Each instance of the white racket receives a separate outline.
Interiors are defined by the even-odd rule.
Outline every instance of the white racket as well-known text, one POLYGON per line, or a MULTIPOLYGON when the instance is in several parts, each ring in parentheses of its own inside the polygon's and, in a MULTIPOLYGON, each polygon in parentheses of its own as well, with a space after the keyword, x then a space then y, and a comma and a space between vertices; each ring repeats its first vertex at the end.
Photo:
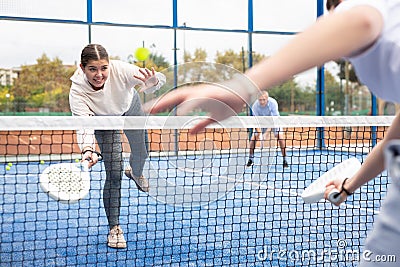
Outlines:
MULTIPOLYGON (((313 203, 323 199, 327 183, 334 179, 341 179, 350 178, 359 170, 361 166, 361 162, 356 158, 350 158, 346 160, 335 166, 322 175, 315 181, 306 188, 301 195, 305 203, 313 203)), ((328 197, 330 202, 335 203, 339 200, 338 190, 332 190, 328 197)))
POLYGON ((85 160, 84 162, 74 163, 64 163, 54 164, 46 168, 40 176, 40 185, 43 191, 49 195, 52 198, 63 203, 70 204, 74 203, 85 197, 88 193, 90 189, 90 175, 88 166, 89 162, 85 160))

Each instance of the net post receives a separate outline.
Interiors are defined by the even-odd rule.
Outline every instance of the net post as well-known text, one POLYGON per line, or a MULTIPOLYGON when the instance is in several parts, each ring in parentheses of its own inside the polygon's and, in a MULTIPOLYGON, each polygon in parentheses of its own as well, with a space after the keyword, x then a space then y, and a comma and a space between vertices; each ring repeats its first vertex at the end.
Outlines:
MULTIPOLYGON (((377 101, 376 96, 374 96, 371 92, 371 114, 372 116, 376 116, 377 114, 377 101)), ((372 126, 371 129, 372 136, 371 137, 371 144, 373 148, 377 143, 377 128, 376 126, 372 126)))
MULTIPOLYGON (((174 53, 174 58, 173 75, 174 79, 173 84, 174 82, 174 87, 172 88, 177 88, 178 82, 178 68, 177 47, 177 38, 178 18, 178 2, 177 0, 173 0, 172 2, 173 12, 173 22, 174 42, 174 49, 173 47, 174 53)), ((179 149, 179 143, 178 134, 179 134, 177 130, 174 130, 174 137, 175 155, 178 155, 179 149)), ((177 114, 177 107, 174 107, 173 111, 173 115, 176 116, 177 114)), ((182 52, 185 53, 185 51, 182 52)))
POLYGON ((88 42, 91 43, 91 25, 93 21, 92 18, 92 10, 93 12, 92 0, 87 0, 87 17, 88 33, 88 42))
MULTIPOLYGON (((324 68, 322 65, 322 67, 318 69, 317 76, 317 86, 316 91, 317 89, 317 111, 316 109, 317 116, 323 116, 325 107, 324 102, 325 99, 324 94, 324 68)), ((325 146, 324 143, 324 128, 322 127, 318 127, 317 130, 317 146, 320 150, 321 149, 325 146)))
MULTIPOLYGON (((316 98, 317 106, 317 111, 316 109, 317 116, 323 116, 324 114, 325 107, 324 103, 325 99, 324 90, 324 66, 322 65, 317 71, 317 100, 316 98)), ((320 150, 321 149, 325 146, 324 143, 324 128, 322 127, 318 127, 317 130, 317 146, 320 150)), ((322 0, 318 0, 317 3, 317 17, 323 16, 324 12, 324 1, 322 0)))

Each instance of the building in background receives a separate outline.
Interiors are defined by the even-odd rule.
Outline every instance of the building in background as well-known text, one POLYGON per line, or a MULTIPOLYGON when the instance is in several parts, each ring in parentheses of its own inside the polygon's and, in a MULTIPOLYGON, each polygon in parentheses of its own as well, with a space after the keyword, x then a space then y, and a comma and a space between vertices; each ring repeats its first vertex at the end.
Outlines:
POLYGON ((14 79, 18 78, 18 77, 20 70, 19 68, 14 68, 10 69, 0 68, 0 86, 9 86, 13 85, 14 79))

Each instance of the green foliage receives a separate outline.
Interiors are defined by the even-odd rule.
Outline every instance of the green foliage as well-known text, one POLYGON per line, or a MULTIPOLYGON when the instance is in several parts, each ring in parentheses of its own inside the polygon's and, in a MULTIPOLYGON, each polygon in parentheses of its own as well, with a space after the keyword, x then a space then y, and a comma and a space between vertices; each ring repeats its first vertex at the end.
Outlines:
POLYGON ((18 78, 11 89, 11 93, 14 97, 13 106, 14 111, 21 112, 27 109, 47 108, 49 111, 60 112, 68 112, 69 110, 68 97, 70 85, 70 78, 76 68, 75 66, 67 67, 63 65, 61 60, 57 58, 50 60, 44 53, 34 65, 25 65, 21 67, 21 71, 18 78))
POLYGON ((12 103, 13 99, 13 98, 10 93, 10 86, 1 86, 0 84, 0 111, 2 111, 6 112, 10 111, 10 103, 12 103))
MULTIPOLYGON (((338 64, 339 68, 338 78, 343 80, 346 79, 346 65, 346 60, 340 59, 341 60, 336 60, 335 63, 338 64)), ((355 70, 349 62, 347 62, 348 63, 349 81, 351 82, 360 84, 360 82, 356 74, 355 70)))
POLYGON ((153 64, 153 66, 157 71, 161 71, 163 69, 168 68, 169 64, 169 63, 165 57, 161 55, 151 53, 149 59, 153 64))
POLYGON ((339 112, 343 114, 344 107, 344 103, 343 98, 344 98, 342 89, 339 82, 336 81, 334 76, 329 72, 325 70, 325 107, 329 110, 326 110, 326 114, 329 115, 334 114, 334 112, 339 112))
MULTIPOLYGON (((248 63, 249 58, 247 52, 242 50, 241 52, 237 53, 236 53, 232 50, 228 50, 224 52, 223 53, 218 51, 215 58, 215 62, 222 64, 224 64, 232 67, 242 72, 244 72, 249 68, 248 63)), ((253 64, 255 64, 261 61, 265 56, 260 54, 254 53, 253 56, 253 64)))
POLYGON ((154 67, 155 71, 161 71, 166 68, 168 68, 169 64, 165 57, 161 55, 151 53, 149 57, 145 60, 147 61, 135 61, 132 56, 128 58, 128 62, 142 68, 145 67, 150 69, 154 67))
POLYGON ((269 90, 269 95, 277 100, 279 107, 280 111, 294 114, 297 113, 303 113, 307 111, 316 111, 315 100, 315 88, 311 88, 309 87, 303 88, 298 85, 294 79, 291 79, 286 82, 274 87, 269 90))
MULTIPOLYGON (((19 76, 12 87, 0 87, 0 106, 2 111, 7 110, 17 112, 22 112, 33 109, 46 108, 51 112, 69 112, 69 104, 68 100, 70 85, 70 79, 77 66, 65 66, 59 58, 51 60, 44 53, 34 65, 22 66, 19 76), (9 98, 4 97, 9 93, 9 98)), ((199 48, 192 54, 184 50, 184 64, 173 66, 161 55, 151 54, 145 62, 135 62, 131 58, 130 62, 141 67, 145 66, 149 68, 153 67, 166 75, 167 83, 159 91, 154 94, 142 96, 144 102, 176 88, 180 86, 202 82, 221 82, 231 78, 233 74, 242 73, 249 68, 249 56, 247 51, 242 50, 238 52, 227 50, 223 52, 217 51, 212 64, 209 60, 206 50, 199 48)), ((293 79, 271 89, 270 96, 276 98, 283 113, 296 114, 313 113, 316 109, 316 92, 315 87, 302 87, 293 79)), ((341 112, 344 108, 342 86, 332 74, 325 71, 325 104, 329 109, 328 113, 333 110, 341 112), (331 103, 335 103, 333 109, 331 103)), ((253 64, 256 64, 265 58, 263 54, 252 53, 253 64)), ((353 70, 349 67, 349 78, 351 83, 359 82, 353 70)), ((342 71, 338 74, 344 76, 344 62, 338 62, 342 71)), ((246 108, 242 111, 246 114, 246 108)))
MULTIPOLYGON (((300 111, 304 111, 311 110, 315 111, 315 89, 313 91, 309 88, 304 89, 299 86, 294 80, 295 79, 290 79, 284 83, 269 90, 269 94, 277 100, 281 110, 291 113, 295 113, 300 111), (314 98, 312 101, 309 100, 314 98)), ((218 63, 224 64, 232 67, 243 72, 243 71, 249 67, 247 65, 248 61, 248 53, 242 50, 240 53, 236 53, 232 50, 228 50, 224 52, 217 52, 215 60, 218 63)), ((256 64, 265 58, 265 56, 260 54, 254 53, 253 56, 253 64, 256 64)))

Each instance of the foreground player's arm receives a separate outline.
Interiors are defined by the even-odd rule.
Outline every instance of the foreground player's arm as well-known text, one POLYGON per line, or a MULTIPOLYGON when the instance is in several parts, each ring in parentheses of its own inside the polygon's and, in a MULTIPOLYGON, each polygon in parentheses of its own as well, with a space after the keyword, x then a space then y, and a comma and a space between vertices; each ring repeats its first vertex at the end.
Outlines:
MULTIPOLYGON (((369 181, 373 179, 381 173, 385 169, 384 162, 384 150, 386 146, 388 141, 395 139, 400 139, 400 113, 398 113, 393 121, 386 134, 383 140, 376 145, 369 154, 366 159, 361 168, 352 178, 347 180, 343 187, 350 193, 352 193, 365 184, 369 181)), ((331 190, 335 188, 340 191, 342 187, 342 181, 339 180, 335 180, 327 184, 327 188, 325 192, 325 199, 331 190)), ((341 197, 341 201, 334 205, 339 205, 348 197, 346 193, 342 191, 341 197)))
POLYGON ((232 90, 212 85, 199 85, 199 90, 194 90, 192 86, 176 90, 163 96, 154 103, 150 103, 144 108, 149 112, 156 113, 185 102, 187 111, 198 107, 202 107, 209 111, 210 118, 199 123, 192 129, 193 133, 203 130, 205 126, 217 120, 222 120, 235 114, 226 112, 228 106, 233 112, 241 109, 244 103, 250 103, 253 98, 257 97, 258 89, 268 89, 289 79, 294 75, 305 71, 313 67, 320 66, 326 62, 356 53, 365 49, 373 44, 381 33, 383 26, 383 17, 378 10, 370 6, 365 5, 352 8, 350 10, 334 13, 320 19, 305 31, 297 35, 285 46, 272 56, 264 60, 250 69, 243 77, 228 82, 226 87, 232 86, 232 90), (216 101, 210 104, 210 99, 216 101), (250 78, 250 82, 245 79, 250 78))

